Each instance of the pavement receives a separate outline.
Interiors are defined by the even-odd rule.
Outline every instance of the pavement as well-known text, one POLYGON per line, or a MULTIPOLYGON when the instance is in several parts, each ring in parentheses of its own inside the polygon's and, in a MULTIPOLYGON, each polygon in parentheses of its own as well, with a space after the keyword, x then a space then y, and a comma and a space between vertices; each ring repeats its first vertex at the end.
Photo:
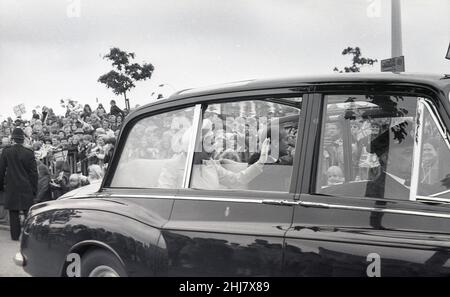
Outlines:
POLYGON ((0 277, 25 277, 29 276, 22 268, 18 266, 13 262, 13 258, 19 249, 20 241, 12 241, 10 238, 9 227, 4 226, 0 224, 0 277))

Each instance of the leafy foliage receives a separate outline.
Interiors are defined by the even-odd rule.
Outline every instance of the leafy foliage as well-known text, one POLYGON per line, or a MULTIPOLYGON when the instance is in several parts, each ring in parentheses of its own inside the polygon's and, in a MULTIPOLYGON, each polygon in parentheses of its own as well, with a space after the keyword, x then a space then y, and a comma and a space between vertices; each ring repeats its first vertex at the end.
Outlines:
POLYGON ((373 59, 364 57, 362 57, 361 51, 359 47, 351 48, 353 47, 347 47, 347 48, 343 50, 342 55, 353 55, 352 60, 352 65, 349 67, 344 67, 344 71, 343 71, 336 67, 334 67, 333 71, 341 73, 346 72, 344 73, 355 72, 360 72, 361 67, 365 65, 368 65, 373 66, 374 63, 379 61, 377 59, 373 59))
POLYGON ((98 80, 99 82, 104 84, 109 88, 111 88, 116 95, 120 95, 125 93, 136 86, 134 84, 130 77, 127 76, 114 70, 111 70, 111 71, 101 76, 98 80))
POLYGON ((135 87, 135 82, 150 79, 154 70, 154 66, 149 63, 140 64, 131 62, 135 59, 135 53, 130 53, 123 51, 116 47, 110 49, 109 53, 104 56, 104 58, 110 60, 114 69, 99 77, 98 81, 103 84, 105 84, 107 88, 111 88, 116 95, 123 95, 127 103, 126 93, 135 87))

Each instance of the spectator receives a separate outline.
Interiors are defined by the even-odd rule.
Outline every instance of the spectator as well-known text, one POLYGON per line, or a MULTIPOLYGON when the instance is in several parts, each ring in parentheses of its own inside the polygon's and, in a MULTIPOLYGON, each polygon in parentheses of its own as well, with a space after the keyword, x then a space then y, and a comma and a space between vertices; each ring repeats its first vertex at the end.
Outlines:
POLYGON ((109 164, 112 159, 115 147, 116 139, 115 137, 110 137, 105 139, 105 155, 104 162, 105 164, 109 164))
POLYGON ((116 118, 116 124, 119 129, 122 124, 123 118, 121 115, 120 115, 119 114, 116 118))
MULTIPOLYGON (((55 176, 55 172, 60 170, 58 161, 65 161, 70 163, 68 172, 70 173, 82 171, 83 174, 88 175, 88 166, 93 164, 101 166, 110 163, 116 140, 126 112, 121 110, 113 102, 112 114, 106 111, 102 104, 99 104, 96 110, 92 111, 89 105, 73 104, 68 105, 64 115, 56 115, 50 107, 43 106, 41 111, 34 109, 31 120, 24 120, 20 117, 14 120, 9 118, 0 124, 0 138, 2 142, 0 150, 9 146, 9 138, 13 129, 17 126, 22 128, 27 136, 26 145, 34 150, 36 159, 46 166, 50 175, 55 176), (88 159, 89 153, 93 157, 88 159)), ((170 142, 162 141, 163 137, 146 137, 139 145, 151 145, 147 150, 143 150, 139 147, 134 148, 137 154, 152 155, 156 151, 164 151, 169 158, 173 153, 170 149, 170 142)), ((52 185, 53 192, 61 191, 60 187, 52 185)), ((54 195, 59 196, 60 192, 54 195)), ((154 128, 159 127, 154 124, 154 128)))
POLYGON ((53 194, 52 193, 53 199, 56 199, 66 193, 69 189, 69 184, 70 170, 69 165, 67 162, 63 161, 56 161, 55 168, 55 173, 53 176, 52 181, 51 179, 50 184, 53 194))
POLYGON ((32 112, 32 118, 38 120, 40 119, 39 113, 38 115, 35 109, 33 109, 32 112))
POLYGON ((111 107, 110 108, 110 114, 115 116, 120 115, 123 117, 124 116, 124 112, 117 106, 115 100, 111 100, 110 103, 111 107))
POLYGON ((43 106, 42 109, 42 122, 45 123, 46 123, 47 118, 48 114, 48 108, 45 106, 43 106))
POLYGON ((96 164, 89 166, 88 171, 88 180, 91 184, 102 180, 103 178, 103 171, 99 165, 94 165, 96 164))
POLYGON ((1 142, 0 151, 0 156, 4 148, 9 147, 11 144, 11 142, 9 138, 7 137, 3 137, 1 142))
POLYGON ((102 104, 99 104, 95 112, 96 115, 101 118, 102 117, 106 114, 106 111, 102 104))
POLYGON ((106 120, 104 120, 102 124, 102 129, 104 130, 104 134, 105 134, 109 137, 110 137, 114 136, 114 132, 111 128, 110 130, 110 123, 106 120))
POLYGON ((344 181, 344 175, 341 168, 338 166, 331 166, 327 171, 327 179, 328 177, 327 185, 333 185, 342 184, 344 181))
POLYGON ((69 180, 69 186, 68 191, 70 191, 78 188, 82 186, 81 183, 81 179, 79 174, 71 174, 69 180))
POLYGON ((52 196, 51 197, 50 180, 50 173, 48 167, 40 161, 37 162, 38 166, 38 190, 36 198, 36 203, 44 202, 47 201, 51 200, 52 196))
POLYGON ((83 112, 81 115, 81 117, 85 122, 86 120, 86 118, 91 116, 92 112, 90 105, 86 104, 84 107, 83 112))
POLYGON ((104 136, 99 136, 98 138, 97 136, 97 141, 96 145, 91 148, 89 155, 89 164, 98 164, 102 166, 103 165, 103 161, 105 157, 105 148, 104 150, 105 143, 103 137, 104 136))

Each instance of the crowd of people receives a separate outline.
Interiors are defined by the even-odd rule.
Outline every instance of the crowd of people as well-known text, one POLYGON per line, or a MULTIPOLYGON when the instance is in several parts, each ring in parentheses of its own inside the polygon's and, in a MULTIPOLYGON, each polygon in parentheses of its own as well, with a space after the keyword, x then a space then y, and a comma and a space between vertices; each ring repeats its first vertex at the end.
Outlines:
POLYGON ((71 101, 66 107, 65 115, 56 115, 51 108, 43 106, 41 110, 33 110, 30 120, 20 116, 16 119, 8 118, 1 123, 0 132, 1 143, 0 155, 3 149, 12 145, 11 135, 15 128, 21 128, 24 133, 24 138, 23 146, 32 150, 35 156, 39 176, 38 191, 34 203, 56 199, 65 193, 81 186, 101 180, 108 164, 111 159, 117 137, 124 118, 127 114, 127 110, 122 110, 117 106, 115 101, 111 99, 109 111, 101 103, 93 110, 89 104, 82 106, 71 101))

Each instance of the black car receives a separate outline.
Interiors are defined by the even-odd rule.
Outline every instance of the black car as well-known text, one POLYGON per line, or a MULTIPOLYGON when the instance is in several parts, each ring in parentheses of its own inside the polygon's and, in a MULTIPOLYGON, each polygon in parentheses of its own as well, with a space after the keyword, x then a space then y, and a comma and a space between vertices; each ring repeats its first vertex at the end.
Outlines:
POLYGON ((244 81, 207 89, 186 90, 140 108, 129 115, 122 127, 115 152, 100 189, 90 193, 81 193, 32 206, 23 231, 20 252, 15 260, 32 276, 366 276, 450 276, 450 80, 449 76, 398 74, 337 74, 333 76, 244 81))

